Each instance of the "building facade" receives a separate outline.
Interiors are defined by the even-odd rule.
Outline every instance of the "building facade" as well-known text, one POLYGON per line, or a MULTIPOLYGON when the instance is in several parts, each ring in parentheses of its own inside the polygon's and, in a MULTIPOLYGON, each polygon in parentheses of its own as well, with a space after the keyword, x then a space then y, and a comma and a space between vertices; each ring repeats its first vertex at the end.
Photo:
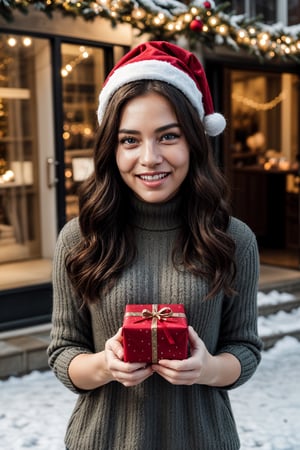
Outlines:
MULTIPOLYGON (((42 323, 51 320, 51 265, 57 235, 62 226, 78 213, 77 190, 82 180, 93 170, 92 151, 99 91, 106 75, 117 60, 135 43, 131 27, 123 24, 112 29, 109 21, 99 18, 93 22, 69 18, 56 13, 52 20, 33 10, 27 18, 18 13, 11 24, 0 18, 0 331, 42 323)), ((224 136, 214 141, 216 156, 222 165, 232 189, 233 213, 249 224, 258 236, 262 263, 299 268, 299 154, 299 66, 288 63, 261 63, 245 54, 234 54, 221 48, 214 51, 204 49, 202 54, 217 109, 224 112, 229 124, 224 136)), ((290 11, 291 20, 300 20, 289 6, 292 2, 246 2, 231 2, 242 13, 256 4, 258 9, 251 14, 260 12, 259 8, 269 8, 263 11, 270 23, 278 21, 278 14, 284 15, 287 25, 290 11)))

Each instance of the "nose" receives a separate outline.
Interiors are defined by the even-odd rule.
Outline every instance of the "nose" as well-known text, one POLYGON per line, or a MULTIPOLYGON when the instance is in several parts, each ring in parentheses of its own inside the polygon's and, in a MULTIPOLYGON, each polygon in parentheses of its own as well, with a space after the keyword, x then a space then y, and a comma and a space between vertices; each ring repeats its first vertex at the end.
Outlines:
POLYGON ((161 163, 163 159, 159 146, 157 142, 149 139, 150 140, 145 140, 145 142, 141 145, 140 160, 141 165, 148 167, 152 167, 157 165, 161 163))

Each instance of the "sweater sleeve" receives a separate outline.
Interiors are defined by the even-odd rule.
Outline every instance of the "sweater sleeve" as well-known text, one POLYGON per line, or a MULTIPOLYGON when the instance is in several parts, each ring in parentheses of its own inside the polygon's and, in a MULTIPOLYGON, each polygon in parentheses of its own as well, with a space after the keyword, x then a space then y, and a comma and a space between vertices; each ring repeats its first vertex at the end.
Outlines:
POLYGON ((258 311, 257 304, 257 296, 259 273, 259 257, 256 239, 254 235, 247 225, 235 219, 233 227, 233 237, 236 243, 236 261, 237 269, 235 287, 237 294, 229 298, 225 297, 223 304, 221 330, 217 354, 225 352, 233 354, 240 361, 241 367, 241 374, 238 380, 226 389, 233 389, 245 383, 254 373, 261 359, 262 342, 258 335, 257 324, 258 311), (239 231, 235 233, 236 225, 239 231))
POLYGON ((48 349, 49 365, 59 380, 68 388, 74 392, 81 392, 73 384, 69 376, 68 371, 70 363, 75 356, 82 353, 93 353, 93 343, 89 312, 86 307, 81 307, 80 302, 73 289, 66 271, 65 262, 67 253, 72 246, 76 245, 80 238, 78 223, 76 218, 66 224, 59 235, 56 246, 53 262, 53 302, 52 321, 51 340, 48 349))

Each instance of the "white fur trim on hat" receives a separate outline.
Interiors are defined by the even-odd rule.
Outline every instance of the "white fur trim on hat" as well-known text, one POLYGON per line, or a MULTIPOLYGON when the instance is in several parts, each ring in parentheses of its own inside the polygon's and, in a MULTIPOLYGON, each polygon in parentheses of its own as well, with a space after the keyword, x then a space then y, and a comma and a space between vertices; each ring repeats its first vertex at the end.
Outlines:
POLYGON ((124 65, 115 71, 104 86, 99 97, 99 106, 97 114, 99 123, 101 122, 109 101, 113 94, 123 85, 130 82, 144 79, 151 80, 157 80, 166 82, 176 87, 185 94, 185 95, 194 106, 198 112, 201 119, 203 121, 204 111, 202 100, 202 94, 199 90, 195 82, 186 73, 167 62, 158 60, 145 60, 124 65))

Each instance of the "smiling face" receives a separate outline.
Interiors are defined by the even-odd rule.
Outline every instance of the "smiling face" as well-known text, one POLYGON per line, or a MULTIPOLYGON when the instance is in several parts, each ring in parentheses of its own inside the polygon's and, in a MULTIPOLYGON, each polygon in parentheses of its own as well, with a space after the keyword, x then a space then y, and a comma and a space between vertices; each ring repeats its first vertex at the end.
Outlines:
POLYGON ((148 93, 128 101, 122 110, 118 135, 118 144, 116 154, 116 161, 121 177, 128 187, 143 201, 153 203, 161 203, 167 201, 176 195, 188 172, 190 159, 188 145, 180 127, 176 116, 170 103, 162 96, 156 93, 148 93))

